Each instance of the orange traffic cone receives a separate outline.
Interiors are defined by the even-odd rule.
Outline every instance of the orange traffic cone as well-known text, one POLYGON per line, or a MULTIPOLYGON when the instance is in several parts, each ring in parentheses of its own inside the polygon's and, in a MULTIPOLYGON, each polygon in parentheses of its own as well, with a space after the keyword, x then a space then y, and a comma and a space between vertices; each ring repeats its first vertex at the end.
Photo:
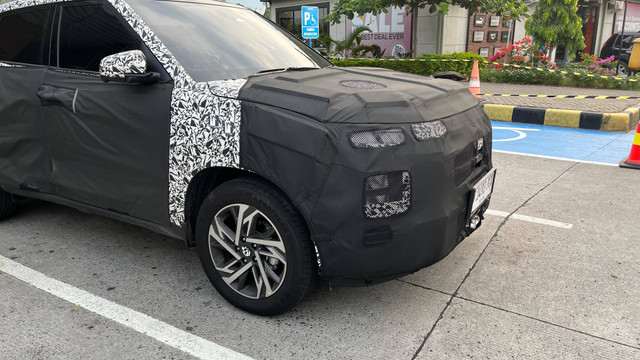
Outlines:
POLYGON ((622 161, 619 165, 622 167, 636 169, 640 169, 640 124, 639 124, 631 149, 629 157, 625 160, 622 161))
POLYGON ((475 97, 479 99, 481 91, 480 88, 479 71, 478 66, 478 62, 479 61, 475 60, 473 65, 471 77, 470 76, 469 88, 470 92, 475 95, 475 97))

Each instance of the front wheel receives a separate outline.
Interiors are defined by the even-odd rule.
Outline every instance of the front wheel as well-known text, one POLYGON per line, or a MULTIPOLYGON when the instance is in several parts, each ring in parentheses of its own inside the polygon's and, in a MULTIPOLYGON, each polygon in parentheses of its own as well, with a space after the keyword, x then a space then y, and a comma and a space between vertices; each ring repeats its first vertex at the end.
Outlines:
POLYGON ((285 312, 301 301, 311 289, 316 273, 314 254, 307 229, 301 217, 286 198, 279 192, 267 184, 251 178, 239 178, 220 185, 206 198, 198 214, 196 229, 197 248, 204 270, 215 288, 225 299, 238 308, 259 315, 275 315, 285 312))
POLYGON ((16 203, 12 195, 1 189, 0 190, 0 220, 10 217, 16 210, 16 203))

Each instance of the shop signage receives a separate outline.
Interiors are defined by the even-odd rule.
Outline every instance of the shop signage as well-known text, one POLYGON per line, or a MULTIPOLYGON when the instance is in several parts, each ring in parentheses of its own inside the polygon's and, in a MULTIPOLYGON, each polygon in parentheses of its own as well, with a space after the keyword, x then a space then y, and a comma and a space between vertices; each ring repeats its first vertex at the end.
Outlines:
MULTIPOLYGON (((625 27, 625 32, 640 32, 640 4, 629 3, 628 6, 625 27)), ((616 12, 615 22, 615 26, 614 31, 617 33, 621 32, 622 28, 623 21, 624 15, 624 10, 616 12)))
POLYGON ((382 12, 378 15, 373 15, 369 13, 362 15, 356 14, 353 20, 346 19, 346 32, 348 37, 356 27, 364 25, 370 28, 372 32, 364 32, 359 35, 362 37, 361 45, 370 45, 377 44, 384 52, 382 57, 396 57, 400 54, 410 53, 411 49, 411 35, 412 23, 411 16, 406 14, 406 8, 394 7, 389 7, 387 13, 382 12))

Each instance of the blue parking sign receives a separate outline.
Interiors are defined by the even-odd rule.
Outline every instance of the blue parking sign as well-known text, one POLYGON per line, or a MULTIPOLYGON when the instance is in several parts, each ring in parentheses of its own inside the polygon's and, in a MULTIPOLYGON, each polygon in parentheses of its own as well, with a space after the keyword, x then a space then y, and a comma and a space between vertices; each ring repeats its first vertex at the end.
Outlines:
POLYGON ((320 23, 318 7, 303 6, 301 7, 302 15, 302 37, 305 39, 315 39, 319 37, 319 21, 320 23))

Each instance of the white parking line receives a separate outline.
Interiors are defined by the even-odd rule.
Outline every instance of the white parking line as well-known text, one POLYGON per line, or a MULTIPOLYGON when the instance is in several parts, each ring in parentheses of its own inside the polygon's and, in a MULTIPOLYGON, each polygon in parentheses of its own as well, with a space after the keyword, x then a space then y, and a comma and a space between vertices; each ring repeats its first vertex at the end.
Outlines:
POLYGON ((617 164, 591 161, 583 160, 579 160, 567 158, 564 158, 549 156, 532 154, 515 152, 501 150, 497 150, 493 149, 492 152, 508 154, 515 155, 526 156, 539 158, 557 160, 575 162, 589 164, 601 165, 617 167, 620 166, 617 164))
POLYGON ((65 283, 52 278, 0 255, 0 271, 1 271, 50 294, 102 316, 191 355, 203 359, 227 359, 231 360, 251 358, 180 329, 165 323, 139 312, 87 292, 65 283))
MULTIPOLYGON (((518 214, 514 214, 510 216, 513 219, 524 221, 556 227, 566 229, 571 229, 573 226, 573 224, 561 222, 540 218, 523 215, 518 214)), ((488 209, 485 214, 501 217, 507 217, 511 213, 489 209, 488 209)))

